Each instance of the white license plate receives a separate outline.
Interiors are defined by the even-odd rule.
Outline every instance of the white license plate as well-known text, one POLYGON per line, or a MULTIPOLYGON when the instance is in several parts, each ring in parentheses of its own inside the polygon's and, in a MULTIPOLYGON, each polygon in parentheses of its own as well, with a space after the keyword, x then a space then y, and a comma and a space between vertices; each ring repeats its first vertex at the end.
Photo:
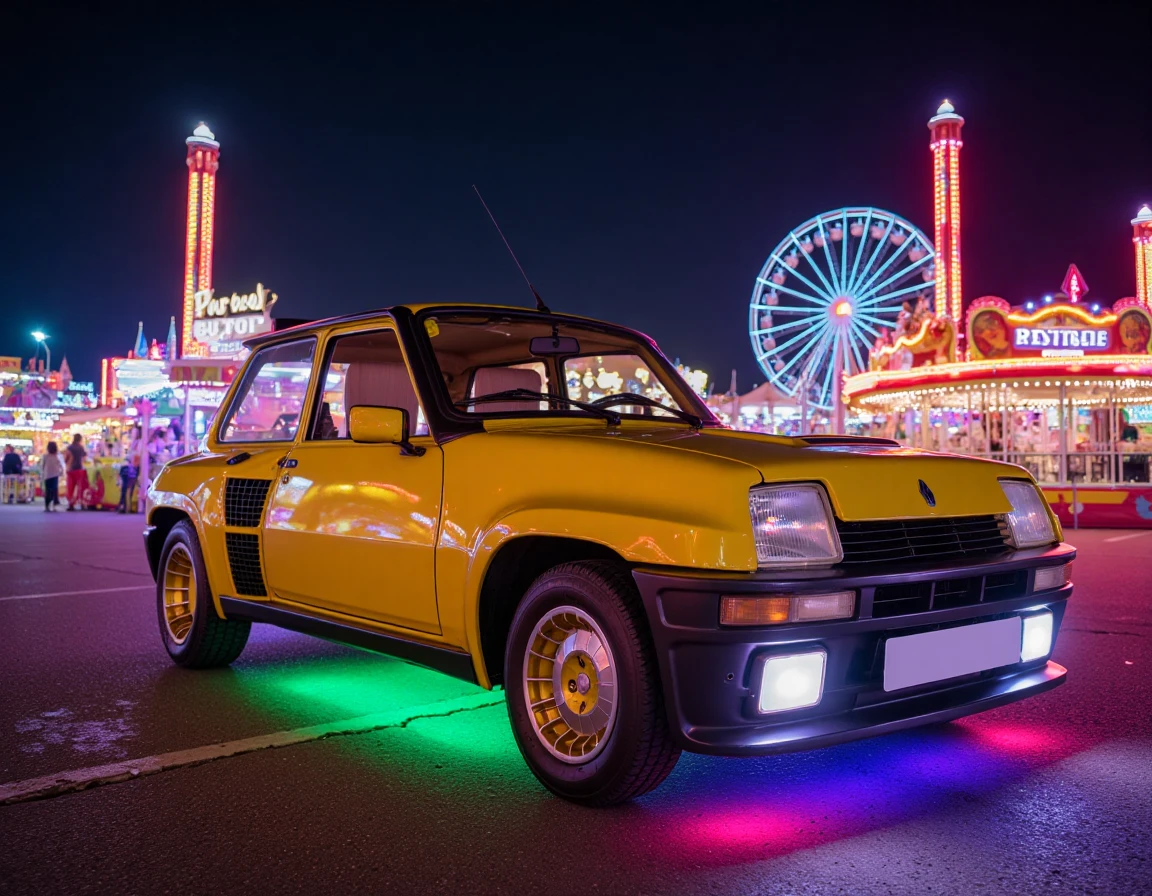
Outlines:
POLYGON ((884 688, 886 692, 982 671, 1020 662, 1022 622, 1020 616, 1007 619, 966 625, 908 636, 891 638, 885 643, 884 688))

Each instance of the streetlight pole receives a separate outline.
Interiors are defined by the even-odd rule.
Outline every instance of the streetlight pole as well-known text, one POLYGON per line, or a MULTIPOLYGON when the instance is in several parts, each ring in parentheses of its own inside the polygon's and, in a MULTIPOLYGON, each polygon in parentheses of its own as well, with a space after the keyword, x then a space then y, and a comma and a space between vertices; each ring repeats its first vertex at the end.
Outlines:
POLYGON ((43 345, 46 353, 46 361, 47 373, 51 375, 50 348, 47 342, 48 336, 41 331, 33 331, 31 334, 33 338, 37 341, 38 345, 43 345))

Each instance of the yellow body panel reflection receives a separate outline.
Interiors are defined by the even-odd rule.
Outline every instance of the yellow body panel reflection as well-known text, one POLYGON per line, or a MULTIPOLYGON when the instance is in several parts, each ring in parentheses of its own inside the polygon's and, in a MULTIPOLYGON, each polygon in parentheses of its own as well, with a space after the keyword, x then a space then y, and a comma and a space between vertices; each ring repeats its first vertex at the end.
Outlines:
POLYGON ((277 483, 268 509, 264 539, 264 556, 272 597, 287 601, 431 633, 440 633, 435 594, 434 550, 442 487, 442 454, 429 439, 424 456, 403 456, 393 445, 364 445, 347 442, 304 442, 289 455, 296 463, 277 483))

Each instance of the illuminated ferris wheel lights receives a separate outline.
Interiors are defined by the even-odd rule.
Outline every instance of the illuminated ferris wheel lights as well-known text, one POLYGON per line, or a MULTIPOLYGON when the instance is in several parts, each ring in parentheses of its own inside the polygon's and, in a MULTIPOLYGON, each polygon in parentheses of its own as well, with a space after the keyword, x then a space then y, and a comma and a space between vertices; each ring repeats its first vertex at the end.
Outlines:
POLYGON ((905 300, 924 295, 931 303, 934 284, 925 274, 935 260, 931 241, 907 221, 874 207, 855 207, 820 214, 794 230, 774 249, 760 272, 750 305, 749 330, 758 362, 772 383, 787 395, 805 400, 812 406, 831 408, 839 388, 834 370, 849 372, 867 369, 867 348, 880 334, 880 328, 892 326, 905 300))

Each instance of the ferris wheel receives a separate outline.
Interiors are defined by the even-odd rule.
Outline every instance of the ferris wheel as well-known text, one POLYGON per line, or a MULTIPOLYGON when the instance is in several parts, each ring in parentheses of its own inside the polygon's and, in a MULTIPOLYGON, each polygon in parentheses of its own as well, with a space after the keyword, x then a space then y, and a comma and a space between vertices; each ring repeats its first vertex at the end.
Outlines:
POLYGON ((758 363, 773 385, 784 394, 825 410, 832 409, 839 395, 840 371, 855 372, 867 369, 867 352, 883 327, 892 328, 903 303, 923 296, 931 309, 934 302, 934 247, 926 235, 909 222, 883 209, 854 206, 820 214, 791 231, 769 256, 755 282, 749 309, 749 332, 758 363))

